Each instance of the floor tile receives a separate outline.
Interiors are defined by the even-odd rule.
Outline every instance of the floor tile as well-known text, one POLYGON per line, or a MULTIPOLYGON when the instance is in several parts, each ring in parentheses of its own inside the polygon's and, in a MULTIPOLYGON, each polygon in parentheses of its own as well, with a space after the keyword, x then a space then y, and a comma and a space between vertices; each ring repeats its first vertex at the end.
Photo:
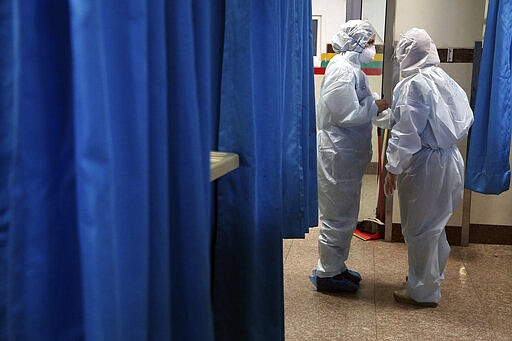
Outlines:
POLYGON ((342 340, 346 339, 375 340, 512 340, 509 324, 512 319, 512 287, 510 282, 501 282, 508 277, 506 273, 496 276, 497 281, 491 283, 476 275, 487 266, 488 274, 506 265, 509 249, 505 247, 494 248, 481 245, 472 245, 468 248, 453 247, 445 272, 446 278, 441 287, 442 298, 438 308, 418 308, 396 303, 393 298, 393 291, 404 286, 407 267, 407 249, 405 244, 353 239, 351 253, 347 264, 361 273, 364 279, 357 294, 319 294, 307 279, 317 260, 317 248, 318 228, 313 228, 305 239, 299 239, 290 244, 285 269, 285 316, 286 340, 342 340))
POLYGON ((512 340, 512 333, 511 329, 512 323, 512 286, 508 283, 504 284, 500 283, 492 283, 492 281, 487 283, 474 283, 474 286, 481 302, 483 306, 497 338, 502 339, 507 339, 512 340))
POLYGON ((489 254, 488 250, 473 259, 466 259, 464 261, 467 271, 473 282, 488 282, 491 280, 496 283, 512 283, 512 255, 497 255, 489 254))
MULTIPOLYGON (((512 246, 500 245, 471 244, 467 247, 453 246, 445 270, 445 279, 441 285, 441 300, 438 308, 421 308, 400 304, 394 301, 393 291, 403 287, 407 273, 407 246, 403 243, 391 243, 380 240, 363 241, 354 237, 351 242, 351 248, 347 266, 359 272, 363 278, 359 291, 354 294, 327 294, 318 292, 308 278, 318 259, 318 244, 319 227, 311 228, 304 239, 294 239, 283 242, 285 317, 286 340, 502 340, 512 340, 512 331, 510 325, 512 318, 512 246)), ((362 204, 361 216, 373 214, 374 198, 362 204)), ((370 197, 371 187, 363 185, 364 194, 370 197)), ((366 182, 374 180, 365 177, 366 182)))

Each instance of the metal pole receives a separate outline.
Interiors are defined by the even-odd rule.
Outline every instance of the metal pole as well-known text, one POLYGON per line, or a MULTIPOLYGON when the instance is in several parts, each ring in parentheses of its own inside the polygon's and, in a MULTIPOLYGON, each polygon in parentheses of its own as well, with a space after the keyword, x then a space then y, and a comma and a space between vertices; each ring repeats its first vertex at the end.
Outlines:
POLYGON ((384 98, 391 104, 393 90, 398 81, 399 74, 396 63, 394 63, 392 58, 394 47, 394 26, 395 22, 396 0, 386 0, 386 17, 385 22, 384 45, 383 81, 382 87, 384 98))
MULTIPOLYGON (((467 189, 464 189, 463 203, 462 207, 463 211, 461 233, 461 246, 465 247, 469 245, 470 235, 471 201, 471 191, 467 189)), ((470 103, 472 109, 474 110, 475 101, 476 101, 478 78, 480 67, 481 58, 482 52, 482 41, 476 41, 475 44, 473 58, 473 68, 471 88, 470 103)), ((466 152, 466 159, 469 149, 469 144, 470 140, 471 130, 470 131, 467 139, 466 152)))
POLYGON ((346 21, 356 19, 361 19, 362 9, 362 0, 347 0, 346 3, 346 21))
POLYGON ((465 247, 469 246, 469 242, 470 236, 469 232, 470 224, 471 199, 471 191, 467 189, 464 189, 463 204, 463 214, 462 218, 461 237, 461 246, 465 247))
MULTIPOLYGON (((383 79, 382 90, 384 99, 391 103, 393 90, 398 80, 399 71, 392 59, 394 47, 394 29, 396 5, 396 0, 386 0, 386 7, 385 28, 384 37, 384 48, 383 79)), ((385 235, 384 237, 385 241, 392 241, 393 202, 393 196, 387 196, 385 202, 385 235)), ((385 151, 382 152, 384 156, 382 161, 383 167, 381 174, 381 185, 383 185, 384 175, 384 167, 386 163, 385 155, 385 151)), ((389 134, 383 134, 383 138, 388 138, 389 134)), ((383 142, 382 145, 385 146, 388 144, 383 142)))

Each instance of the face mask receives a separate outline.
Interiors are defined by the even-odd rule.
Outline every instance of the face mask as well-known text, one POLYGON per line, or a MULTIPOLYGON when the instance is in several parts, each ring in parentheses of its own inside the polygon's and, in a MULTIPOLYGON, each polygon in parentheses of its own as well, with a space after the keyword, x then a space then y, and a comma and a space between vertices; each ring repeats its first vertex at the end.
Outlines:
POLYGON ((360 52, 359 59, 361 64, 365 64, 370 62, 375 57, 376 51, 375 46, 373 45, 370 47, 365 48, 361 53, 360 52))

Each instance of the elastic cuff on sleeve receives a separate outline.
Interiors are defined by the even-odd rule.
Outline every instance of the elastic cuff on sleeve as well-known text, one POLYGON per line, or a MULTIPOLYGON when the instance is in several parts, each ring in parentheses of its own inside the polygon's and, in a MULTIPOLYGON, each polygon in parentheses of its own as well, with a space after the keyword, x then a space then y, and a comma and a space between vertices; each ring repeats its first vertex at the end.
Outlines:
POLYGON ((401 172, 402 171, 398 168, 392 167, 390 163, 386 164, 385 169, 386 167, 387 172, 395 175, 399 175, 401 172))
POLYGON ((373 103, 372 103, 369 111, 371 115, 371 117, 376 116, 378 112, 378 107, 374 100, 373 103))

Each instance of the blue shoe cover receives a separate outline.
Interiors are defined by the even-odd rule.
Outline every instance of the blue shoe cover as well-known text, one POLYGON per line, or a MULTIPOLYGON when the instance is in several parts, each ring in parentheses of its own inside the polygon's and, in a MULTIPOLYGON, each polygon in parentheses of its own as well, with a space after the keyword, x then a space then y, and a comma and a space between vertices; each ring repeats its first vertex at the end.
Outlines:
POLYGON ((319 278, 316 274, 316 270, 313 270, 312 276, 309 276, 310 280, 317 289, 317 291, 330 292, 353 292, 358 291, 359 285, 345 278, 336 276, 337 277, 319 278))
POLYGON ((362 279, 361 275, 357 272, 352 270, 346 269, 343 273, 339 274, 343 277, 357 284, 359 284, 359 283, 362 279))
POLYGON ((316 287, 317 287, 317 283, 316 281, 317 277, 316 273, 316 269, 313 269, 312 274, 309 278, 312 284, 316 287))

